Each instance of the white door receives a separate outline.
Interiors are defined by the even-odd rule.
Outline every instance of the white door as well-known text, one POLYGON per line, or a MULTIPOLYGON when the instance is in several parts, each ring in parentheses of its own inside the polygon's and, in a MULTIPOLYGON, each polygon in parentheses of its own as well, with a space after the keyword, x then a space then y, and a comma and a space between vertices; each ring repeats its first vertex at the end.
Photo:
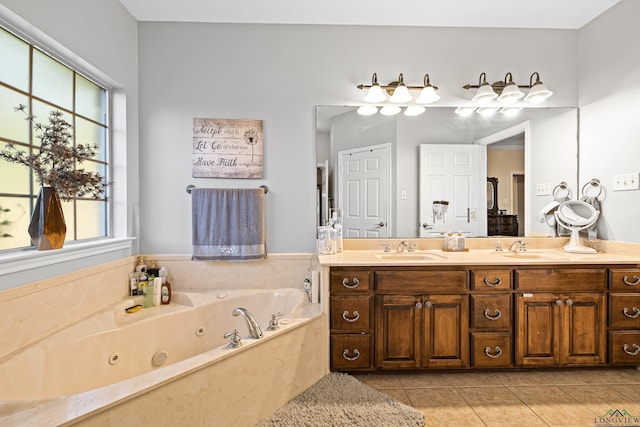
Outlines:
POLYGON ((486 147, 477 145, 427 144, 420 144, 420 237, 437 237, 449 231, 460 232, 467 236, 475 236, 486 235, 486 147), (440 217, 434 214, 434 202, 444 201, 448 202, 446 214, 440 217))
POLYGON ((384 238, 389 236, 390 210, 390 144, 377 145, 338 152, 338 207, 342 210, 343 234, 344 238, 384 238))

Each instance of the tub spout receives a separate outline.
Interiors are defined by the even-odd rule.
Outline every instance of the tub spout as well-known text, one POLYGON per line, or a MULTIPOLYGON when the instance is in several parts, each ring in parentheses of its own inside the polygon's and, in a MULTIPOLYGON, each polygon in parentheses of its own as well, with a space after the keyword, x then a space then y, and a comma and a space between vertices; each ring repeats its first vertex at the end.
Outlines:
POLYGON ((258 339, 263 338, 263 333, 258 323, 254 317, 247 309, 241 307, 237 307, 232 311, 232 315, 238 317, 236 316, 242 315, 246 321, 248 326, 251 338, 258 339))

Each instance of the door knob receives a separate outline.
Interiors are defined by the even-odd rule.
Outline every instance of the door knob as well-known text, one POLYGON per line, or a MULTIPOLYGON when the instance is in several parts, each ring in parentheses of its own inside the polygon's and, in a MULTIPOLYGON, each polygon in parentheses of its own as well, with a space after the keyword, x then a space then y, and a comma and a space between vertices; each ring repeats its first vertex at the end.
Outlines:
POLYGON ((375 225, 378 227, 384 227, 385 225, 385 223, 383 222, 381 222, 375 225))

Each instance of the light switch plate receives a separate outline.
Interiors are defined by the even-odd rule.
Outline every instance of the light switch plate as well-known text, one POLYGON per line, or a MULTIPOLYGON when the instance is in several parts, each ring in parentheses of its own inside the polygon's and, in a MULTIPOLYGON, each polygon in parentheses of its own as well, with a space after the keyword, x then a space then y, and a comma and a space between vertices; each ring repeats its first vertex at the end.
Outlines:
POLYGON ((632 173, 628 174, 614 175, 613 178, 613 191, 619 191, 640 190, 640 179, 639 173, 632 173))
POLYGON ((542 196, 551 195, 552 193, 551 187, 551 183, 538 183, 540 184, 536 184, 536 196, 542 196))

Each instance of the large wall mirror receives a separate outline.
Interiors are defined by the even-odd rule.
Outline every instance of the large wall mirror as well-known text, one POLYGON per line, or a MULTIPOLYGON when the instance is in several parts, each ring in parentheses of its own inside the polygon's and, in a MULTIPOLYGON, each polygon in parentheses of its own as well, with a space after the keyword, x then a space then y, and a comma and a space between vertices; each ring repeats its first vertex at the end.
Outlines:
POLYGON ((497 178, 496 199, 490 211, 515 216, 519 225, 518 235, 550 235, 546 224, 537 221, 538 212, 552 200, 552 195, 535 193, 536 184, 554 185, 565 180, 574 190, 577 183, 577 108, 532 108, 506 113, 499 111, 488 117, 475 111, 466 116, 457 113, 454 107, 432 107, 420 116, 358 115, 354 106, 318 106, 316 112, 317 170, 318 178, 316 219, 319 226, 324 225, 333 209, 339 209, 346 238, 437 237, 447 231, 462 231, 470 237, 488 236, 487 177, 497 178), (351 226, 348 222, 352 217, 361 222, 351 226))

